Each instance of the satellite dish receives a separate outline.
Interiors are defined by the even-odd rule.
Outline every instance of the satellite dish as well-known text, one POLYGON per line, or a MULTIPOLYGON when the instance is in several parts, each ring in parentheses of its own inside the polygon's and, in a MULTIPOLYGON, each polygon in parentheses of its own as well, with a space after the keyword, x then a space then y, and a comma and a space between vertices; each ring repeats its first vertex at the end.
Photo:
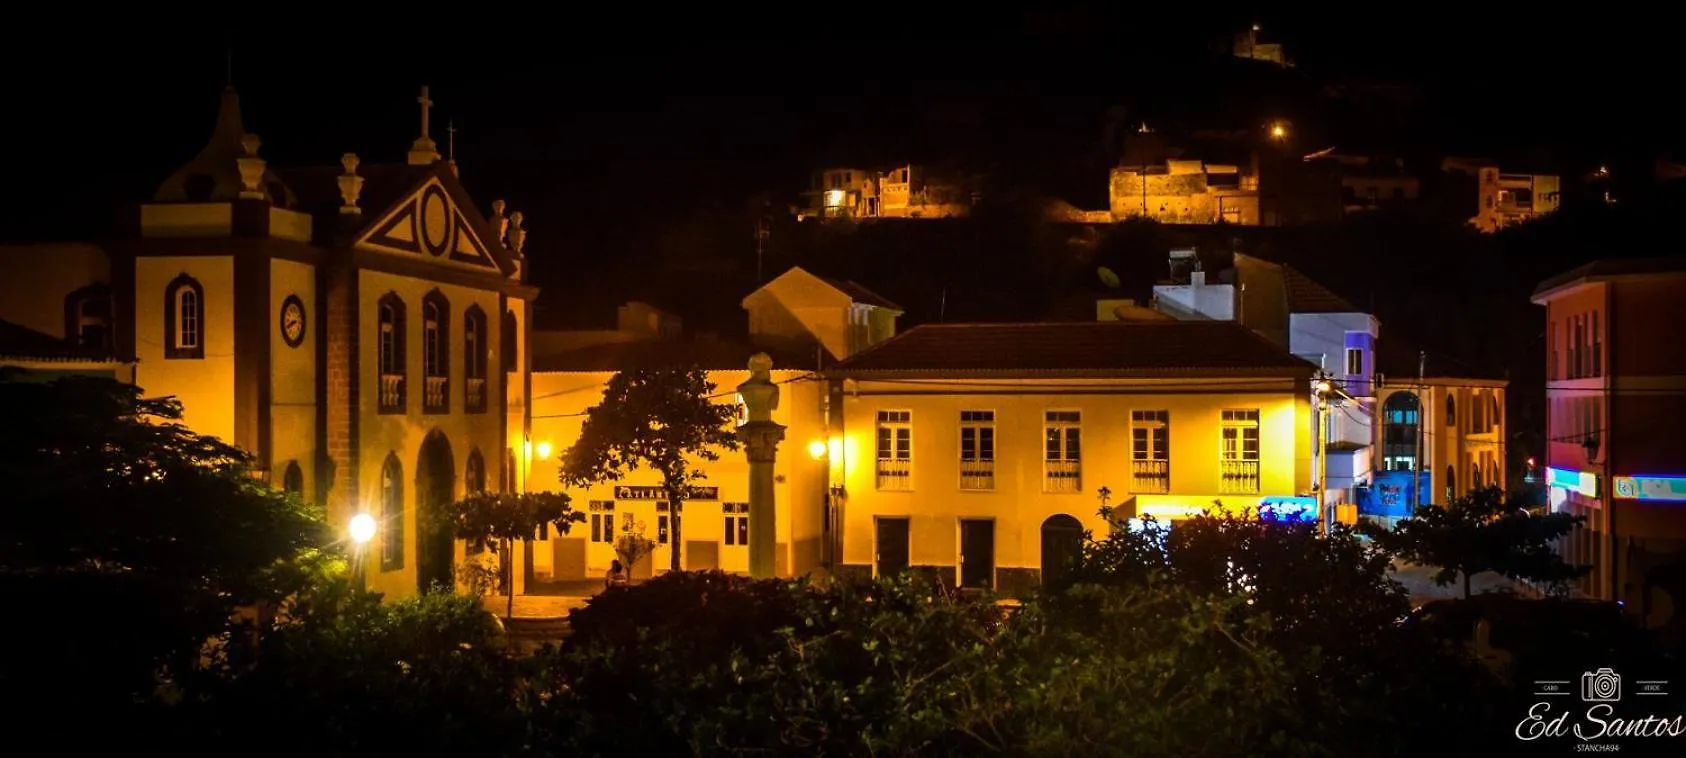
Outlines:
POLYGON ((1106 267, 1098 267, 1097 274, 1102 283, 1107 287, 1115 289, 1119 287, 1121 283, 1119 278, 1113 271, 1106 267))

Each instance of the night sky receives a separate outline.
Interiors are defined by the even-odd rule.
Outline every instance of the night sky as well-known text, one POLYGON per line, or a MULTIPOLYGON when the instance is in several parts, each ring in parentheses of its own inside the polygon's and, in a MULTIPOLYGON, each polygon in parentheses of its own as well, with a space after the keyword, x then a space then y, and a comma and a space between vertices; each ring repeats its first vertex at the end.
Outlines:
POLYGON ((679 18, 652 6, 618 18, 500 12, 486 6, 487 21, 341 19, 284 26, 153 22, 162 33, 123 27, 73 33, 61 24, 0 49, 10 113, 0 123, 21 208, 5 213, 0 239, 83 238, 105 235, 119 206, 145 200, 161 177, 195 153, 209 132, 232 43, 234 82, 242 94, 247 127, 264 138, 263 156, 276 165, 329 165, 351 150, 368 162, 399 162, 418 130, 417 88, 429 83, 436 103, 433 136, 444 150, 448 121, 459 127, 456 152, 465 183, 485 203, 502 196, 529 219, 534 275, 542 286, 588 276, 606 261, 636 259, 665 229, 692 213, 743 206, 757 190, 787 200, 821 157, 866 148, 872 155, 921 154, 935 147, 1033 165, 1050 152, 1077 152, 1099 137, 1107 106, 1123 105, 1131 118, 1158 123, 1247 125, 1275 115, 1342 122, 1316 125, 1330 141, 1406 143, 1424 153, 1487 153, 1558 164, 1564 173, 1624 157, 1648 161, 1686 131, 1658 85, 1674 83, 1665 46, 1616 20, 1520 23, 1498 19, 1384 18, 1382 6, 1298 17, 1203 14, 1187 18, 1148 16, 1132 10, 1019 13, 992 9, 849 22, 827 17, 818 7, 756 16, 679 18), (1300 67, 1286 77, 1241 70, 1210 48, 1255 20, 1287 42, 1300 67), (1401 104, 1309 114, 1307 103, 1333 83, 1377 85, 1401 104), (34 53, 56 42, 77 53, 51 62, 34 53))

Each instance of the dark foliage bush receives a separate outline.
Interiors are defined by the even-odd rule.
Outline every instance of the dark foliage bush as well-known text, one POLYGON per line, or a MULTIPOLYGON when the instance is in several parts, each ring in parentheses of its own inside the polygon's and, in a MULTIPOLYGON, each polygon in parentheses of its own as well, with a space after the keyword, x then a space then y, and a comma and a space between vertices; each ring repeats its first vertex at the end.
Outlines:
POLYGON ((267 631, 256 649, 235 657, 195 691, 196 698, 182 707, 183 741, 208 751, 258 739, 265 754, 343 756, 460 754, 515 755, 527 745, 520 663, 508 655, 495 620, 473 598, 440 594, 381 604, 377 595, 337 591, 318 596, 297 610, 300 615, 267 631))

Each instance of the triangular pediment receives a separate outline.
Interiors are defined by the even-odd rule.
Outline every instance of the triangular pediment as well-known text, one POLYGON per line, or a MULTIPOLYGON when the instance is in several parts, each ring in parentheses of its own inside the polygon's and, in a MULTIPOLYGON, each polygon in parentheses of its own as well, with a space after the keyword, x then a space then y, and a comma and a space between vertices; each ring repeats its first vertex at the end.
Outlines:
POLYGON ((502 270, 499 252, 487 244, 481 233, 482 224, 475 221, 480 216, 471 208, 465 208, 457 201, 463 194, 459 187, 446 186, 442 175, 431 175, 376 222, 365 227, 366 231, 353 245, 358 248, 412 256, 495 271, 502 270))

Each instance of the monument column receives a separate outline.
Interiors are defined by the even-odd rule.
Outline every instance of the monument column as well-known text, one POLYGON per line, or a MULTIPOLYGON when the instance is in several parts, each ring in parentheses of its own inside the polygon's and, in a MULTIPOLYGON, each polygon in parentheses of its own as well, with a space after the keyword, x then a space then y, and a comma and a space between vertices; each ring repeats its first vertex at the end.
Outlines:
POLYGON ((772 421, 772 412, 778 408, 780 389, 771 380, 772 359, 764 353, 759 353, 749 359, 750 378, 738 386, 737 391, 744 405, 747 421, 738 427, 737 433, 744 446, 750 467, 749 506, 749 541, 750 575, 757 580, 775 576, 776 520, 774 486, 774 468, 778 443, 784 439, 785 427, 772 421))

